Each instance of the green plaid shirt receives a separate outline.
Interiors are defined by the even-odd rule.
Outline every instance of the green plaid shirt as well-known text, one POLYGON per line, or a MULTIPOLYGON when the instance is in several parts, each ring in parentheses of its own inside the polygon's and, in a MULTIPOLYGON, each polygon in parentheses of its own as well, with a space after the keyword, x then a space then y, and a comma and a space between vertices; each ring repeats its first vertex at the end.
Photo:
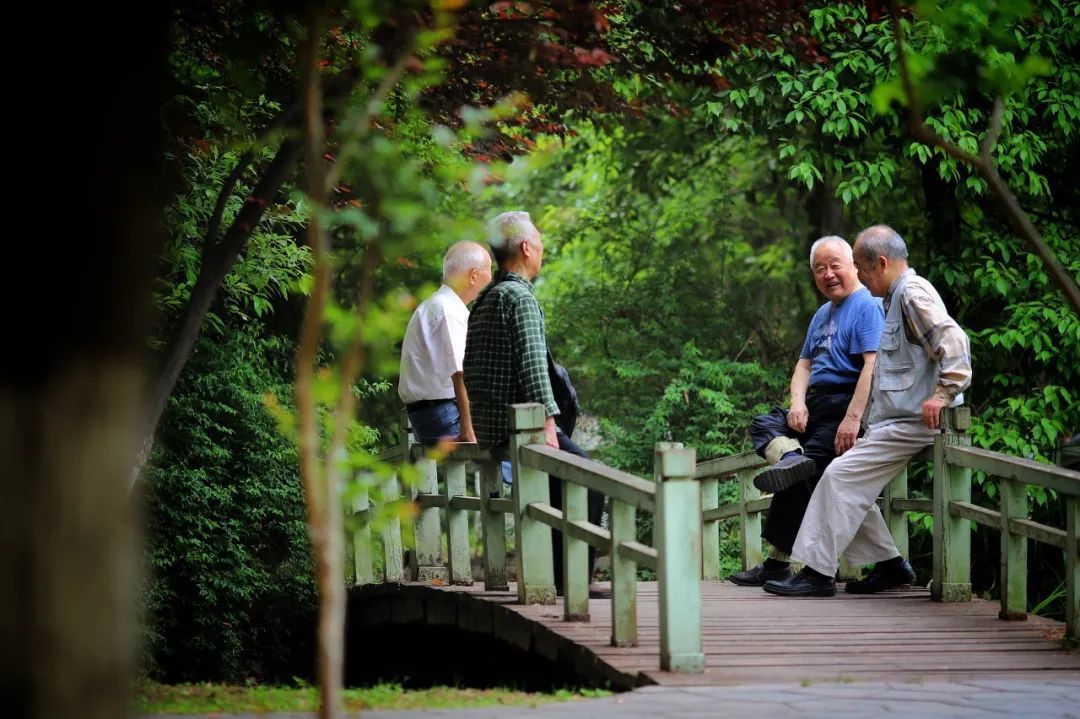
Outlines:
POLYGON ((559 414, 548 376, 546 339, 543 313, 534 295, 532 285, 521 276, 511 272, 499 271, 478 297, 470 314, 464 358, 464 379, 469 398, 473 426, 479 447, 491 448, 509 439, 509 405, 515 403, 536 402, 544 405, 547 417, 559 414))

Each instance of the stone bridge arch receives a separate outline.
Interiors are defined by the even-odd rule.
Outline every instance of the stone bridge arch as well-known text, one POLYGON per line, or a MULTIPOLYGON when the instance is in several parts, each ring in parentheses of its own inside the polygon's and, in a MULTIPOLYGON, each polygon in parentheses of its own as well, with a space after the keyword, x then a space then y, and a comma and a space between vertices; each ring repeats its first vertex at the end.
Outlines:
MULTIPOLYGON (((518 611, 514 592, 486 592, 478 589, 390 583, 361 585, 348 591, 346 643, 346 685, 353 686, 392 676, 407 676, 415 686, 458 682, 467 686, 509 686, 542 691, 550 687, 592 687, 625 690, 654 682, 646 676, 617 670, 590 650, 518 611)), ((559 605, 531 606, 524 610, 562 615, 559 605)), ((580 625, 596 632, 610 631, 607 626, 580 625)))

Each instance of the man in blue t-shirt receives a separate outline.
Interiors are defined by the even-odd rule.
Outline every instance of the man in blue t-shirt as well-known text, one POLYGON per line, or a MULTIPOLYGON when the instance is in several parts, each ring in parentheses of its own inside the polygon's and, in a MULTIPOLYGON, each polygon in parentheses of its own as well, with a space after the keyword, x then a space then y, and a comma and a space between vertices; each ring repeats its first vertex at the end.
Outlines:
POLYGON ((814 242, 809 258, 818 290, 829 300, 815 312, 790 383, 791 403, 787 410, 780 408, 754 419, 749 430, 756 452, 773 465, 753 479, 757 488, 774 493, 762 535, 771 546, 769 558, 754 568, 731 575, 730 580, 739 585, 760 586, 769 580, 789 578, 789 555, 814 488, 828 464, 855 444, 870 388, 874 362, 884 323, 882 304, 858 280, 851 248, 841 237, 827 236, 814 242))

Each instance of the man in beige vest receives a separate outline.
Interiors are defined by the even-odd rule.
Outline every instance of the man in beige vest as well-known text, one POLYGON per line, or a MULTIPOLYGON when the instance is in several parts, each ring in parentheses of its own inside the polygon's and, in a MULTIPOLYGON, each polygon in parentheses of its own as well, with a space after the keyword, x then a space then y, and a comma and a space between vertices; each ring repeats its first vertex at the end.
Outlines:
POLYGON ((972 376, 968 336, 948 314, 936 289, 907 266, 907 245, 893 229, 879 224, 861 232, 854 245, 854 261, 860 281, 876 296, 884 298, 885 324, 873 372, 873 385, 864 418, 866 432, 850 450, 832 462, 825 471, 811 499, 790 556, 805 567, 791 579, 765 582, 764 591, 783 596, 833 596, 836 591, 835 575, 841 553, 855 565, 875 564, 867 578, 846 584, 849 593, 873 593, 909 584, 916 579, 910 564, 899 553, 875 501, 882 490, 911 457, 935 440, 942 408, 959 405, 972 376))

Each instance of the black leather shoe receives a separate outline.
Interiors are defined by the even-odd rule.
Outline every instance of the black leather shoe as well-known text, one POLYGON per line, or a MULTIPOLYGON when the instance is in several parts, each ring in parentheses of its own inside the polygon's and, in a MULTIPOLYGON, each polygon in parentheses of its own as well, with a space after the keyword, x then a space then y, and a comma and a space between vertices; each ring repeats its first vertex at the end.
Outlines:
POLYGON ((792 578, 781 581, 767 581, 763 586, 764 591, 781 596, 811 596, 830 597, 836 595, 836 583, 833 577, 823 576, 809 568, 804 568, 792 578))
POLYGON ((845 592, 856 594, 869 594, 910 585, 915 581, 916 576, 909 562, 905 558, 900 564, 889 567, 883 567, 881 563, 876 564, 864 579, 848 582, 845 586, 845 592))
POLYGON ((762 586, 766 581, 775 580, 780 581, 790 579, 792 575, 790 567, 786 565, 780 568, 774 569, 765 569, 763 562, 750 569, 732 574, 727 578, 732 582, 741 586, 762 586))
POLYGON ((612 589, 608 586, 603 586, 590 583, 588 593, 589 598, 606 599, 610 599, 612 596, 612 589))
POLYGON ((753 483, 760 491, 776 493, 812 478, 816 472, 816 463, 811 459, 801 454, 796 454, 791 456, 781 458, 776 464, 754 477, 753 483))

